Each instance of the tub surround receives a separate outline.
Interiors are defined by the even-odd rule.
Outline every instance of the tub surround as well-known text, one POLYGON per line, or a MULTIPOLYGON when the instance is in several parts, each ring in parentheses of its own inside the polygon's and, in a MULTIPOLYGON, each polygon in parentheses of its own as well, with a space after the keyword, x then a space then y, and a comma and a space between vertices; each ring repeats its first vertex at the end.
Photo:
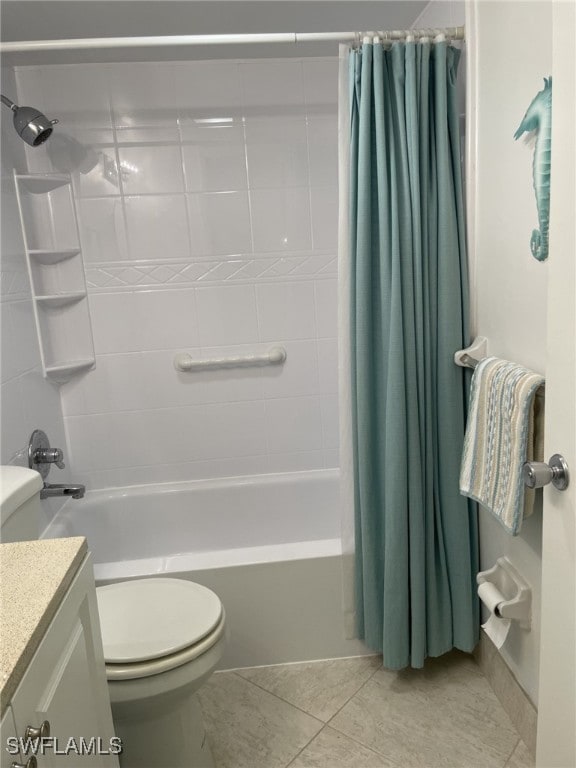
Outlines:
POLYGON ((0 544, 0 602, 2 609, 1 649, 0 655, 1 715, 9 702, 41 641, 44 634, 56 612, 61 601, 87 552, 86 540, 82 537, 0 544))
MULTIPOLYGON (((8 111, 3 107, 1 129, 1 166, 2 188, 1 223, 1 259, 2 281, 0 288, 1 360, 0 381, 0 413, 2 424, 2 438, 0 442, 0 464, 5 465, 11 463, 26 466, 25 451, 28 439, 35 426, 41 424, 53 438, 56 445, 65 445, 66 441, 59 391, 55 384, 42 377, 40 354, 34 326, 34 317, 30 283, 27 271, 13 172, 28 173, 24 144, 14 129, 8 111)), ((2 60, 2 93, 14 96, 17 92, 14 71, 2 60)), ((51 504, 54 512, 60 507, 60 501, 51 504)), ((65 471, 61 483, 69 478, 65 471)))
MULTIPOLYGON (((99 163, 88 173, 76 173, 74 185, 97 360, 95 369, 66 383, 60 390, 68 440, 67 467, 71 478, 93 489, 148 483, 321 469, 337 466, 336 267, 337 202, 337 57, 326 58, 86 64, 46 67, 18 67, 18 98, 58 112, 60 132, 94 151, 99 163), (173 356, 186 351, 195 359, 264 354, 275 344, 287 348, 286 364, 276 368, 180 373, 174 371, 173 356)), ((46 145, 28 153, 29 173, 56 172, 46 145)))

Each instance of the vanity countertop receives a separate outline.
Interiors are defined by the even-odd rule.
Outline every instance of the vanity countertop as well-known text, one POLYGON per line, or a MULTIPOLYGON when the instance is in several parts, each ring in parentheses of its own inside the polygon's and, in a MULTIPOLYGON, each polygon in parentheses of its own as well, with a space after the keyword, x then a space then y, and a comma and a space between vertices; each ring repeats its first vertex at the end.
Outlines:
POLYGON ((4 713, 48 627, 57 610, 60 603, 87 552, 86 540, 82 537, 39 540, 0 544, 0 717, 4 713))

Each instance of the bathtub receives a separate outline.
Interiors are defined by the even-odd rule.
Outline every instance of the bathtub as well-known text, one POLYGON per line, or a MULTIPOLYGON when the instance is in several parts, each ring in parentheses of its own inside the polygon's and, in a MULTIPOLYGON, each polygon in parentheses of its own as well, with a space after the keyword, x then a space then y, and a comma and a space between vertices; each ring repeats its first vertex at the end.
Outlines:
POLYGON ((225 606, 230 638, 221 669, 356 655, 368 652, 361 642, 345 638, 341 604, 341 555, 338 469, 137 486, 88 492, 83 500, 68 500, 45 529, 43 538, 85 535, 93 558, 97 585, 128 579, 165 576, 189 579, 215 590, 225 606))

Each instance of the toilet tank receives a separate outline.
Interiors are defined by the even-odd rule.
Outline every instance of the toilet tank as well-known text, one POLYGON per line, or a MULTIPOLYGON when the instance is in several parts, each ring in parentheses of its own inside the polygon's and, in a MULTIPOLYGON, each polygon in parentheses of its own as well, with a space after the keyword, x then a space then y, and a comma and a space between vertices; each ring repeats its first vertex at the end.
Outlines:
POLYGON ((0 466, 0 518, 1 522, 0 539, 3 543, 18 541, 37 539, 39 534, 41 516, 40 497, 40 491, 44 484, 38 471, 17 466, 0 466))

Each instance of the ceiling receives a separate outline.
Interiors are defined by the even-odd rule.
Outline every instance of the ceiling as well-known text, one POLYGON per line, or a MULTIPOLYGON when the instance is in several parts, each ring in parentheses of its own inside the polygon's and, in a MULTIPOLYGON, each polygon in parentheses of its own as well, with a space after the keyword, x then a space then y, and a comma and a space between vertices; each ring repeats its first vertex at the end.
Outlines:
MULTIPOLYGON (((2 41, 44 40, 95 37, 284 32, 327 32, 393 29, 404 29, 412 26, 427 5, 429 0, 229 0, 54 0, 2 0, 0 5, 2 41)), ((150 48, 17 54, 6 56, 6 64, 66 63, 104 61, 172 60, 198 58, 329 55, 337 52, 337 44, 331 43, 292 44, 150 48)))

